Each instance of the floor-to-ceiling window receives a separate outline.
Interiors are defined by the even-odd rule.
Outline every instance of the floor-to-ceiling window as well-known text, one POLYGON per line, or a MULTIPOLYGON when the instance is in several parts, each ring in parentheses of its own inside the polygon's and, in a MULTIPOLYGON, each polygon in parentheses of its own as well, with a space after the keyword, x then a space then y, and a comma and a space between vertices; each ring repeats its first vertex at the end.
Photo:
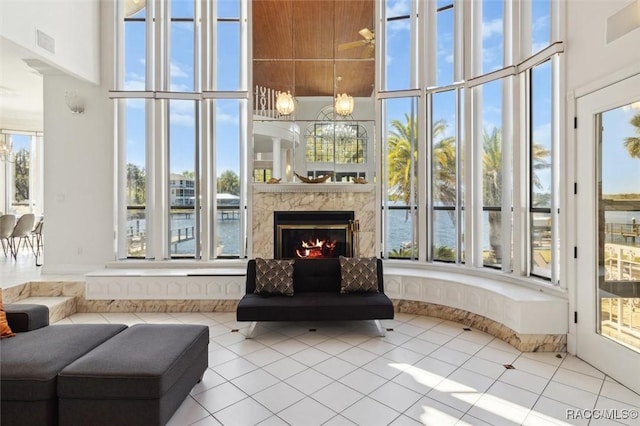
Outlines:
POLYGON ((380 22, 384 24, 379 84, 383 156, 383 256, 429 262, 445 262, 471 268, 496 269, 519 276, 534 276, 558 285, 559 243, 556 229, 558 213, 558 180, 559 110, 553 104, 559 89, 559 65, 563 48, 552 27, 558 8, 553 0, 535 2, 489 0, 473 2, 442 0, 431 2, 406 2, 388 0, 379 6, 380 22), (398 144, 398 134, 409 135, 403 144, 398 144), (401 154, 405 157, 404 168, 398 166, 401 154))
POLYGON ((117 5, 117 76, 112 94, 118 110, 119 181, 118 258, 137 257, 154 259, 235 257, 244 256, 245 238, 243 231, 245 197, 243 175, 247 117, 247 0, 204 2, 193 0, 133 1, 122 0, 117 5))
POLYGON ((43 212, 43 184, 42 173, 43 167, 42 160, 43 138, 40 132, 30 132, 1 129, 0 134, 0 182, 3 189, 0 202, 0 212, 13 214, 34 213, 41 216, 43 212))

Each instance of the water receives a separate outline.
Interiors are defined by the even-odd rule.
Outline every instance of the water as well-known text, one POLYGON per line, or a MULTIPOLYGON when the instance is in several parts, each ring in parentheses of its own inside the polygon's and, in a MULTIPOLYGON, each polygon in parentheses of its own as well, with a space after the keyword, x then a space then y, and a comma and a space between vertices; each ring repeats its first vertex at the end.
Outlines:
MULTIPOLYGON (((236 219, 222 219, 218 217, 215 224, 215 229, 218 246, 223 246, 220 254, 224 256, 237 256, 240 251, 240 221, 236 219)), ((401 210, 388 210, 389 217, 388 246, 390 250, 394 249, 399 250, 402 246, 406 246, 411 241, 412 221, 410 217, 406 219, 405 211, 401 210)), ((440 212, 435 216, 434 225, 434 241, 436 246, 444 246, 454 248, 456 244, 455 228, 449 214, 445 212, 440 212)), ((186 229, 190 236, 192 228, 196 225, 193 215, 177 214, 172 214, 170 224, 172 231, 172 235, 176 235, 179 229, 183 236, 186 229)), ((195 240, 192 239, 171 245, 171 254, 191 255, 195 253, 195 240)), ((145 219, 133 219, 128 222, 128 227, 136 232, 145 230, 145 219)), ((488 235, 488 222, 484 236, 486 248, 489 248, 488 235)))

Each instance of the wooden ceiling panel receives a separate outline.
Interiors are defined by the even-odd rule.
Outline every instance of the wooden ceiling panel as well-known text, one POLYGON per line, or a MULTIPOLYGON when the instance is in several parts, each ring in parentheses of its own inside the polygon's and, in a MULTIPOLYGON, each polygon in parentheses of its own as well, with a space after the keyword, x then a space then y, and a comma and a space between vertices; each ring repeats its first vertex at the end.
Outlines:
POLYGON ((270 88, 279 91, 291 91, 292 95, 296 93, 293 85, 294 79, 294 65, 293 61, 254 61, 253 69, 254 77, 254 84, 266 88, 270 88))
POLYGON ((289 59, 293 58, 293 29, 292 25, 293 15, 293 11, 292 0, 253 0, 253 55, 255 59, 289 59))
POLYGON ((333 2, 325 0, 310 0, 308 1, 293 1, 293 9, 294 57, 297 59, 324 59, 333 60, 334 26, 334 15, 333 2))
POLYGON ((358 97, 372 95, 374 82, 374 59, 362 60, 366 47, 357 43, 353 49, 338 50, 338 44, 364 40, 358 32, 365 27, 374 32, 374 0, 252 0, 253 26, 253 84, 278 90, 290 90, 294 96, 333 96, 336 91, 358 97), (342 77, 339 87, 335 87, 337 75, 342 77))
POLYGON ((336 61, 335 67, 336 79, 336 93, 346 93, 355 97, 370 97, 373 92, 374 86, 375 68, 373 60, 363 61, 353 60, 355 61, 336 61))
POLYGON ((330 61, 296 61, 295 66, 295 96, 333 96, 334 90, 333 63, 330 61))

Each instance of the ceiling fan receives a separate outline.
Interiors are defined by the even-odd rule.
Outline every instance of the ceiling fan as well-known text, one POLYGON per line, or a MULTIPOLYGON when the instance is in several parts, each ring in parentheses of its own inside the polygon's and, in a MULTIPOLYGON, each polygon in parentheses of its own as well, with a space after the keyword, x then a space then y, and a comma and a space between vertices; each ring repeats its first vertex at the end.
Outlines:
POLYGON ((375 35, 372 31, 367 28, 360 29, 358 32, 364 39, 351 42, 343 43, 338 46, 338 50, 341 51, 359 47, 364 46, 362 54, 362 58, 370 58, 373 56, 375 45, 375 35))

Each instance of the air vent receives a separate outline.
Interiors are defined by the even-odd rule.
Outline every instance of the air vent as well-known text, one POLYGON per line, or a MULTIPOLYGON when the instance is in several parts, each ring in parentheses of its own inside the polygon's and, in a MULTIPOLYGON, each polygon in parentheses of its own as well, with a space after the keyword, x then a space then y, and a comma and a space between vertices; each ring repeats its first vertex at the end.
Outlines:
POLYGON ((630 32, 640 27, 640 0, 636 0, 636 1, 628 5, 607 19, 606 24, 606 39, 607 43, 610 43, 630 32))
POLYGON ((36 39, 37 45, 50 52, 51 53, 55 54, 55 39, 52 37, 39 30, 36 30, 36 39))

